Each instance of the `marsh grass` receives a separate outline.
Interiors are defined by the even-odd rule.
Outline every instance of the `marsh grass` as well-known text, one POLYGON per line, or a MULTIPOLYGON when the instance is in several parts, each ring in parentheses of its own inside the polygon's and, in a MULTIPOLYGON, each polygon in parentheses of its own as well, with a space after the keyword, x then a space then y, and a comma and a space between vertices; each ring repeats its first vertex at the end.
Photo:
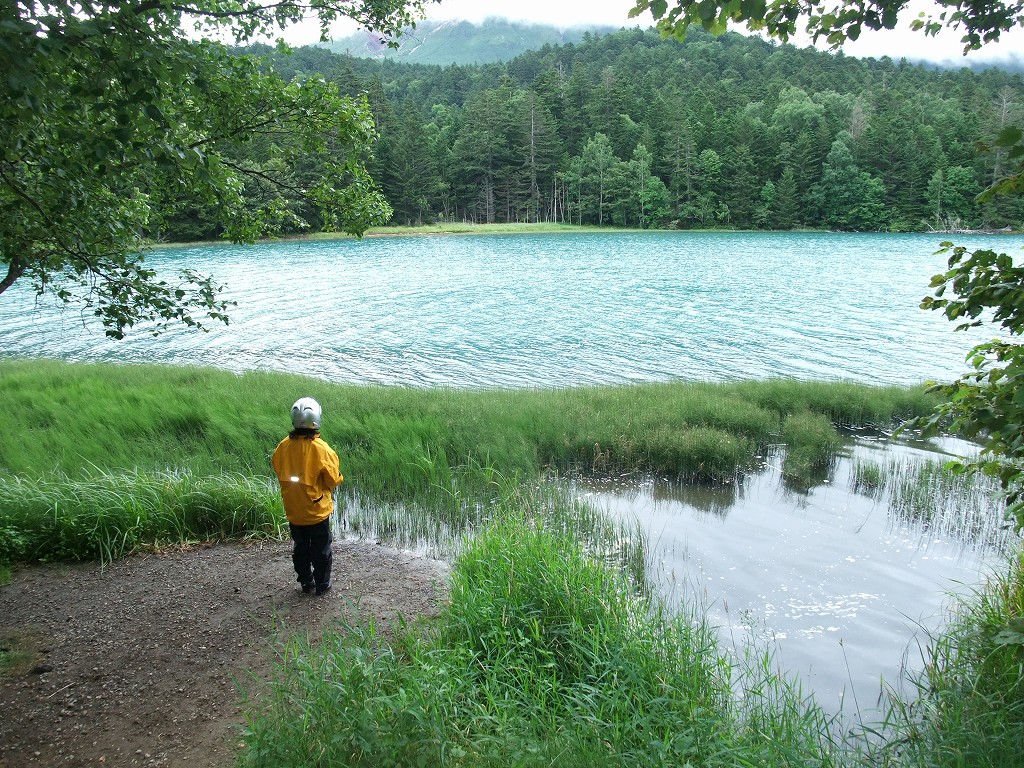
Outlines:
POLYGON ((618 568, 589 553, 577 539, 543 522, 550 514, 528 519, 509 508, 463 547, 452 569, 451 599, 434 625, 396 625, 384 631, 355 617, 338 632, 329 632, 316 647, 305 638, 286 642, 273 683, 249 706, 241 765, 252 766, 334 765, 339 766, 471 765, 476 766, 837 765, 834 745, 817 730, 820 719, 806 702, 790 699, 790 689, 768 684, 739 703, 732 694, 733 663, 718 650, 715 630, 696 617, 671 616, 638 594, 618 568), (765 725, 770 710, 788 721, 765 725))
POLYGON ((1019 542, 1005 516, 1005 506, 997 482, 988 476, 957 473, 947 468, 945 460, 902 458, 889 458, 883 463, 858 459, 853 462, 850 484, 853 491, 885 503, 893 520, 939 536, 948 536, 977 549, 991 549, 1002 552, 1012 551, 1019 542))
MULTIPOLYGON (((38 535, 39 527, 16 509, 0 506, 0 526, 11 541, 2 557, 113 557, 130 550, 137 539, 132 509, 156 492, 141 479, 178 473, 200 484, 203 478, 237 478, 224 484, 226 494, 243 485, 237 476, 271 478, 269 455, 288 430, 287 410, 298 396, 314 396, 324 405, 324 438, 340 453, 346 481, 344 491, 366 508, 388 508, 393 521, 380 517, 380 528, 396 531, 429 509, 427 522, 409 536, 452 535, 477 524, 492 499, 495 472, 528 484, 548 473, 643 474, 684 482, 729 482, 753 464, 766 445, 787 442, 786 472, 795 482, 810 484, 827 464, 839 439, 834 425, 897 419, 926 412, 933 402, 921 391, 783 380, 737 384, 669 383, 556 390, 455 391, 338 385, 296 376, 256 372, 241 374, 199 368, 70 364, 45 360, 0 360, 0 465, 8 479, 6 491, 43 482, 55 500, 49 539, 38 535), (119 478, 125 485, 114 489, 109 478, 119 478)), ((195 509, 180 524, 166 519, 154 527, 161 538, 180 527, 180 533, 241 531, 239 525, 221 522, 232 513, 222 506, 205 522, 195 509)), ((151 506, 136 516, 141 520, 159 520, 163 514, 151 506)), ((242 488, 238 502, 244 511, 252 491, 242 488)), ((263 531, 268 523, 260 518, 254 530, 263 531)))
POLYGON ((885 491, 887 483, 887 474, 882 465, 874 461, 867 461, 860 459, 855 459, 852 464, 852 470, 850 487, 853 492, 869 498, 878 499, 885 491))
POLYGON ((828 469, 834 464, 841 441, 840 437, 829 418, 824 414, 800 411, 786 415, 782 425, 782 438, 787 447, 782 468, 783 478, 793 484, 804 487, 810 487, 819 478, 827 474, 828 469))
POLYGON ((343 385, 283 374, 254 372, 239 374, 203 368, 74 364, 43 360, 0 362, 0 467, 13 474, 41 474, 57 470, 70 477, 100 466, 105 471, 187 469, 198 475, 223 471, 263 474, 269 472, 269 454, 288 430, 287 409, 301 394, 316 397, 324 405, 324 437, 343 455, 351 483, 361 491, 398 498, 443 485, 448 470, 475 464, 529 477, 546 467, 616 472, 640 471, 681 480, 729 480, 749 464, 760 449, 788 435, 793 453, 801 455, 804 441, 811 445, 809 464, 819 463, 831 440, 826 425, 887 424, 929 412, 936 401, 921 390, 778 380, 724 384, 686 382, 548 390, 467 391, 343 385))
POLYGON ((280 537, 284 518, 278 490, 263 479, 233 473, 196 477, 187 472, 132 473, 94 473, 74 479, 61 476, 37 478, 11 477, 0 479, 0 514, 4 536, 0 537, 0 559, 11 561, 78 560, 93 559, 108 563, 142 546, 250 536, 280 537))

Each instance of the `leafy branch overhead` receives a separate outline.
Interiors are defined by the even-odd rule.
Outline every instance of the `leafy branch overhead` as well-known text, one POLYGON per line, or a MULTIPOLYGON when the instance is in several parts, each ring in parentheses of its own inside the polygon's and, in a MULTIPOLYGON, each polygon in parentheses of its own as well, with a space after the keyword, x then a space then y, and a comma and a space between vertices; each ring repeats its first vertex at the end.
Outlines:
MULTIPOLYGON (((910 0, 882 0, 826 2, 822 0, 658 0, 638 0, 628 14, 633 18, 649 10, 663 33, 683 38, 689 28, 696 26, 715 33, 724 32, 730 24, 744 24, 751 30, 764 31, 774 38, 787 41, 803 29, 816 41, 823 39, 836 48, 848 40, 857 40, 864 30, 894 29, 900 17, 909 11, 910 0)), ((934 36, 945 27, 960 31, 965 52, 999 40, 1002 34, 1024 23, 1024 0, 1005 2, 998 0, 936 0, 933 11, 920 13, 909 23, 912 29, 934 36)))
POLYGON ((343 15, 390 36, 413 23, 423 0, 359 0, 355 2, 243 2, 223 0, 64 3, 23 1, 0 9, 0 68, 4 73, 0 103, 0 264, 0 295, 19 280, 29 281, 37 293, 83 304, 115 339, 140 322, 156 333, 173 321, 200 328, 208 321, 227 322, 228 302, 217 282, 184 269, 175 282, 161 279, 143 264, 143 250, 183 200, 210 212, 230 239, 243 243, 287 228, 325 227, 357 235, 389 217, 390 209, 364 167, 376 130, 364 99, 340 96, 336 86, 314 76, 286 83, 261 59, 233 54, 225 45, 200 38, 201 33, 219 33, 240 42, 266 36, 313 13, 325 34, 329 24, 343 15))

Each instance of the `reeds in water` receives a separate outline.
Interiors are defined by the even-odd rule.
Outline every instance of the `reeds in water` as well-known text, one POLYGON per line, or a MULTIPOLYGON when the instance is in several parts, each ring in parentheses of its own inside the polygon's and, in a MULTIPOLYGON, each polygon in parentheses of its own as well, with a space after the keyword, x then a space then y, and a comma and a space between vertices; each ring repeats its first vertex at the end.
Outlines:
POLYGON ((857 459, 853 462, 850 486, 855 492, 885 502, 894 522, 917 528, 932 535, 954 539, 974 549, 989 549, 1008 554, 1020 543, 1005 515, 1005 504, 996 480, 983 475, 958 473, 946 467, 946 461, 904 457, 888 458, 882 463, 857 459))

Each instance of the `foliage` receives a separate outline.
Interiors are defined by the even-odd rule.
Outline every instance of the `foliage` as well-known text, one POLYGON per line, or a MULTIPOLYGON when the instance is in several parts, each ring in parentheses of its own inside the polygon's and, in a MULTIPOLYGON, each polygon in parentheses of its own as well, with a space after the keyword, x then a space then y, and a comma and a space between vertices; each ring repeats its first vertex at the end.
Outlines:
MULTIPOLYGON (((345 92, 367 94, 380 134, 371 170, 395 211, 394 223, 546 221, 633 227, 790 229, 800 227, 869 230, 1019 228, 1024 220, 1024 204, 1004 198, 980 204, 973 200, 989 180, 1006 175, 1015 161, 998 137, 1019 119, 1024 105, 1024 79, 1005 71, 943 70, 910 63, 847 57, 727 34, 715 39, 698 28, 682 43, 640 29, 588 36, 579 44, 530 50, 504 65, 430 67, 360 59, 305 47, 285 56, 267 50, 277 69, 290 75, 321 73, 345 92), (849 153, 828 157, 839 140, 849 153)), ((170 236, 183 238, 189 233, 174 229, 170 236)))
MULTIPOLYGON (((798 24, 803 20, 807 32, 816 40, 823 37, 833 46, 839 46, 847 40, 856 40, 863 30, 894 29, 901 14, 909 10, 910 0, 874 0, 868 3, 844 1, 833 5, 820 0, 777 0, 756 2, 729 0, 638 0, 629 14, 632 18, 649 10, 663 32, 683 37, 692 25, 717 33, 725 32, 730 23, 745 23, 750 30, 765 30, 770 36, 786 41, 798 31, 798 24)), ((945 27, 964 30, 962 41, 965 51, 981 48, 984 43, 998 41, 1002 33, 1024 24, 1024 2, 1017 0, 986 2, 979 0, 937 0, 935 10, 921 13, 911 24, 912 28, 933 36, 945 27)))
MULTIPOLYGON (((844 0, 834 5, 818 0, 775 0, 771 2, 744 0, 637 0, 630 12, 631 18, 649 10, 663 34, 684 39, 691 28, 695 26, 721 35, 732 24, 745 23, 750 30, 762 30, 772 37, 786 42, 796 33, 801 22, 815 41, 823 37, 835 49, 848 40, 856 40, 863 30, 895 29, 899 19, 911 6, 910 0, 877 0, 867 3, 844 0)), ((999 0, 992 2, 977 0, 936 0, 934 10, 921 12, 911 23, 911 28, 933 37, 944 28, 962 30, 963 53, 982 48, 986 43, 998 41, 1002 34, 1024 25, 1024 0, 999 0)), ((1001 125, 998 137, 981 143, 983 147, 992 146, 1006 151, 1010 166, 997 175, 985 195, 988 200, 994 195, 1024 192, 1024 134, 1019 126, 1001 125)))
POLYGON ((287 83, 252 57, 235 56, 219 43, 195 38, 185 27, 194 23, 197 32, 247 40, 298 20, 311 9, 325 26, 342 14, 382 30, 401 28, 421 3, 377 0, 264 3, 251 0, 235 3, 207 0, 172 4, 142 1, 123 3, 13 2, 0 13, 0 68, 4 73, 0 111, 0 263, 7 266, 0 293, 21 279, 62 302, 78 301, 102 320, 108 335, 119 339, 136 324, 157 333, 173 321, 201 329, 206 321, 226 321, 229 305, 214 279, 184 269, 175 280, 146 268, 142 255, 148 236, 159 234, 182 200, 202 208, 222 225, 225 236, 243 242, 284 229, 316 225, 357 234, 387 219, 390 210, 365 171, 365 157, 375 132, 365 101, 339 95, 335 86, 316 76, 287 83))
MULTIPOLYGON (((1008 493, 1008 513, 1016 518, 1018 528, 1024 528, 1024 437, 1021 430, 1024 419, 1024 345, 1015 341, 1001 341, 996 339, 975 346, 968 358, 973 370, 952 383, 935 385, 932 390, 943 395, 945 400, 930 417, 917 420, 916 425, 930 433, 948 429, 980 443, 982 450, 977 459, 958 463, 960 470, 979 471, 998 478, 1008 493)), ((968 252, 966 247, 943 243, 943 252, 951 252, 948 271, 934 277, 931 284, 936 295, 923 298, 922 308, 941 311, 947 318, 958 323, 957 330, 979 326, 990 318, 1014 338, 1024 333, 1024 269, 1015 266, 1010 255, 987 250, 968 252)))

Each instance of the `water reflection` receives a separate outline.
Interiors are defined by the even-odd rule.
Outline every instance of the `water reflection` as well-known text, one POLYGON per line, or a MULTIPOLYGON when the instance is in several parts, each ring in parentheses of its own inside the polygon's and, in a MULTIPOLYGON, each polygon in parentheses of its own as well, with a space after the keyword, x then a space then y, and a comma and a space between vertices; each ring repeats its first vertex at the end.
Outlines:
POLYGON ((699 484, 647 479, 642 481, 625 478, 599 478, 578 481, 589 491, 604 494, 612 494, 628 503, 642 504, 645 497, 657 502, 672 502, 680 509, 686 508, 724 519, 730 509, 741 496, 744 481, 741 477, 731 483, 715 484, 699 484))
POLYGON ((828 712, 852 714, 845 698, 852 693, 862 714, 879 699, 882 681, 899 688, 903 663, 913 668, 920 658, 914 646, 923 630, 939 627, 948 594, 980 582, 1019 540, 1005 525, 999 500, 985 487, 953 492, 927 467, 941 467, 947 452, 963 445, 913 442, 894 443, 867 436, 852 439, 819 485, 795 490, 782 479, 778 456, 766 456, 762 469, 730 484, 708 487, 663 482, 578 484, 575 492, 619 519, 638 520, 651 542, 649 569, 667 599, 702 605, 729 643, 769 645, 782 668, 801 677, 828 712), (867 493, 857 482, 857 468, 872 463, 882 468, 887 480, 867 493), (915 489, 909 507, 903 486, 915 489))

